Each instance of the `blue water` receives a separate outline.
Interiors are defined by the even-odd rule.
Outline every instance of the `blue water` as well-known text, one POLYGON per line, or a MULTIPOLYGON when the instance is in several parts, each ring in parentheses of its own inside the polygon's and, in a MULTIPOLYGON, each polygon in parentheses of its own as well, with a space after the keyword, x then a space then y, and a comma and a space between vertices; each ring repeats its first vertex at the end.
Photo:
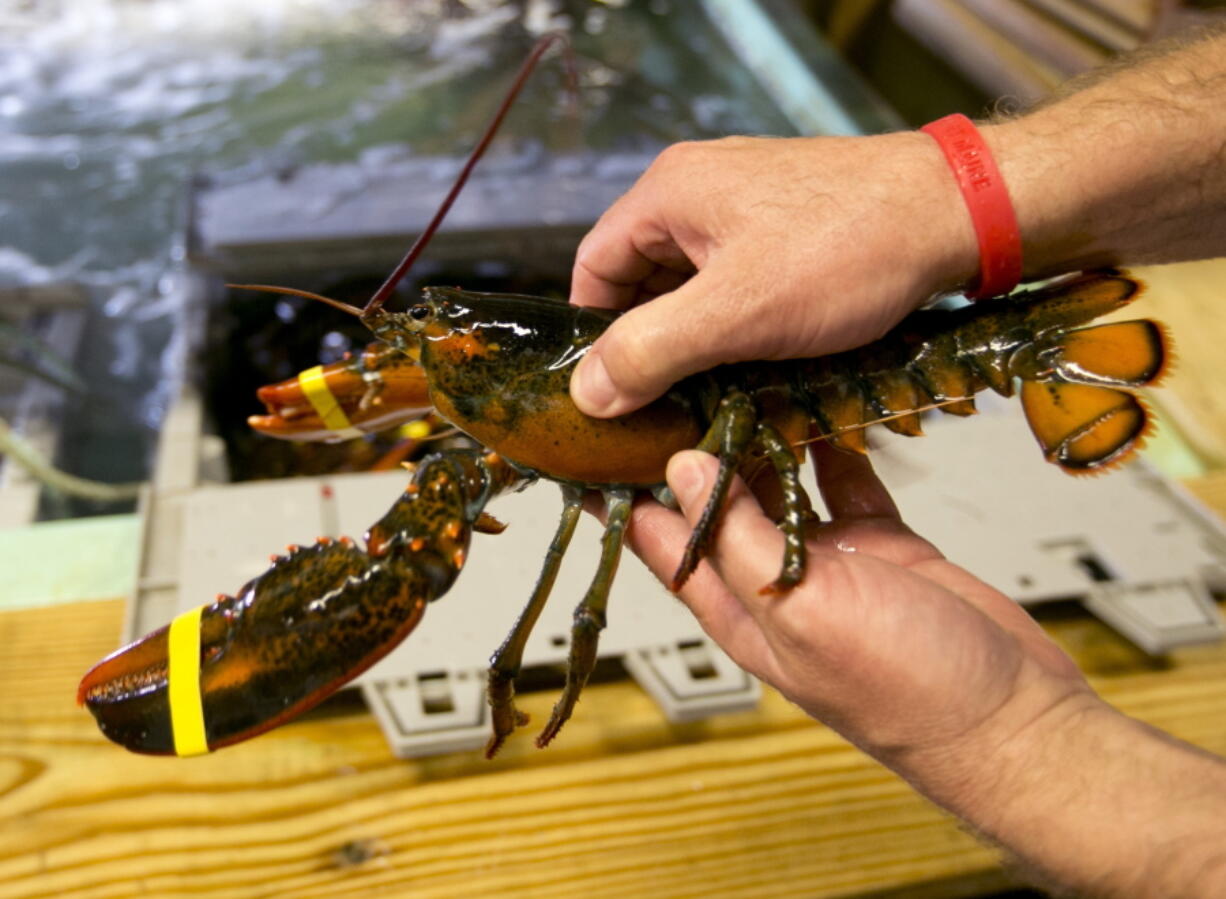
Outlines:
POLYGON ((0 286, 76 281, 89 289, 91 309, 86 345, 75 361, 91 385, 91 396, 70 411, 77 430, 58 463, 76 474, 113 481, 145 478, 156 432, 178 383, 182 312, 175 287, 182 270, 189 180, 202 171, 232 182, 307 162, 345 162, 386 149, 434 154, 465 152, 536 36, 555 27, 571 31, 578 55, 584 107, 582 133, 576 138, 556 62, 535 79, 508 125, 506 139, 613 149, 742 131, 789 133, 790 127, 735 67, 719 65, 723 53, 690 5, 665 2, 517 2, 437 0, 0 0, 0 286))

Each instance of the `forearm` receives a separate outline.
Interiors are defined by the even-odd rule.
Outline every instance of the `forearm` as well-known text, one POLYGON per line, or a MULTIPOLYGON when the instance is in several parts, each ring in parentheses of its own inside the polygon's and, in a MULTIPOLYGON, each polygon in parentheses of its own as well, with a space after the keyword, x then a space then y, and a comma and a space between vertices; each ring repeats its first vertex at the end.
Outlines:
POLYGON ((1021 728, 998 725, 945 752, 941 759, 914 759, 925 773, 914 780, 919 788, 1008 852, 1047 885, 1094 897, 1205 897, 1226 895, 1226 763, 1123 715, 1089 694, 1072 696, 1031 722, 1023 704, 1016 711, 1023 720, 1021 728))
POLYGON ((1107 264, 1170 262, 1226 254, 1226 34, 1219 34, 1119 70, 1029 114, 983 129, 1015 204, 1024 243, 1023 257, 1027 276, 1107 264))
MULTIPOLYGON (((909 776, 918 788, 1051 882, 1090 896, 1153 897, 1226 895, 1226 764, 1113 711, 1089 694, 1070 696, 1048 709, 1039 692, 1023 695, 1010 714, 1015 722, 972 737, 962 748, 889 761, 909 776)), ((981 128, 1014 201, 1022 234, 1027 277, 1107 264, 1168 262, 1226 254, 1226 35, 1221 34, 1109 74, 1022 117, 981 128)))
MULTIPOLYGON (((769 140, 745 138, 679 144, 666 150, 587 235, 576 256, 571 302, 620 309, 637 306, 611 325, 575 369, 570 395, 586 414, 609 418, 638 408, 687 375, 730 362, 817 356, 856 347, 879 337, 933 295, 963 288, 979 274, 979 243, 959 189, 938 144, 924 133, 906 132, 874 137, 769 140)), ((1200 258, 1226 253, 1226 37, 1219 37, 1127 68, 1022 118, 981 128, 1017 210, 1022 235, 1024 275, 1031 278, 1089 267, 1200 258)))

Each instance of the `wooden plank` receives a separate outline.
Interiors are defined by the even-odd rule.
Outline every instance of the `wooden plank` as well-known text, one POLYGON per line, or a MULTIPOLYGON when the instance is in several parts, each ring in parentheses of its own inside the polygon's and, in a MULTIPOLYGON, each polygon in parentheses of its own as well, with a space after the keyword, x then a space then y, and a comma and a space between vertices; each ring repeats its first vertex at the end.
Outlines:
MULTIPOLYGON (((343 270, 384 270, 396 261, 433 215, 463 161, 447 157, 420 157, 384 164, 374 171, 359 163, 306 165, 285 175, 268 175, 241 183, 204 187, 195 196, 189 256, 197 268, 219 272, 227 278, 278 277, 290 269, 305 274, 343 270), (304 198, 315 198, 303 211, 304 198)), ((567 275, 574 248, 599 215, 634 183, 661 147, 634 153, 547 155, 525 153, 513 158, 492 158, 478 168, 431 244, 427 257, 435 260, 516 259, 518 265, 550 270, 561 266, 567 275)))
MULTIPOLYGON (((0 616, 0 632, 14 651, 0 669, 0 695, 18 698, 0 712, 0 896, 175 894, 236 895, 332 895, 412 888, 414 895, 691 895, 845 895, 993 869, 993 856, 909 791, 906 785, 772 693, 756 713, 689 725, 669 725, 641 691, 627 683, 594 686, 557 748, 537 753, 525 737, 514 741, 494 764, 472 753, 415 761, 392 759, 374 723, 365 714, 317 715, 246 745, 195 761, 131 756, 102 741, 87 715, 72 706, 75 681, 88 662, 108 647, 121 615, 118 601, 56 610, 28 610, 0 616)), ((538 721, 547 716, 552 694, 528 695, 524 704, 538 721)))
POLYGON ((1226 470, 1218 470, 1201 477, 1189 479, 1183 482, 1188 491, 1202 503, 1220 516, 1226 515, 1222 510, 1226 510, 1226 470))
MULTIPOLYGON (((841 53, 846 53, 858 37, 866 22, 877 13, 882 4, 882 0, 835 0, 825 5, 825 20, 824 37, 841 53)), ((810 10, 810 15, 814 14, 817 10, 810 10)))
MULTIPOLYGON (((118 601, 0 614, 0 696, 0 896, 333 896, 381 893, 421 896, 846 896, 905 891, 918 884, 930 895, 962 895, 1007 884, 992 854, 898 779, 769 690, 759 710, 686 725, 670 725, 637 687, 628 683, 594 685, 556 746, 540 753, 521 735, 491 764, 472 752, 412 761, 393 759, 369 716, 336 706, 244 745, 198 760, 157 759, 128 754, 106 743, 73 700, 76 680, 90 662, 112 647, 123 609, 118 601)), ((1096 687, 1123 709, 1220 754, 1226 750, 1226 647, 1188 649, 1157 665, 1093 620, 1077 614, 1050 622, 1051 631, 1091 673, 1096 687)), ((525 697, 524 706, 542 721, 555 697, 543 692, 525 697)))

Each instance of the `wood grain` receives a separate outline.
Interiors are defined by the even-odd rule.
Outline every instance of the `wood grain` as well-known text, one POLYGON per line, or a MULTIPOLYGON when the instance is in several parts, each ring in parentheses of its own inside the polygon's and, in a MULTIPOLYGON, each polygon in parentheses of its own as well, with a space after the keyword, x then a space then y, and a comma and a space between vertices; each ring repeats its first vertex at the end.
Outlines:
MULTIPOLYGON (((347 709, 315 715, 248 744, 196 760, 131 756, 103 741, 86 713, 73 706, 76 679, 89 663, 110 648, 123 609, 118 601, 0 614, 5 651, 0 663, 0 896, 332 896, 386 894, 421 896, 849 896, 930 885, 936 895, 956 896, 1007 883, 992 854, 888 772, 769 691, 760 710, 691 725, 669 725, 637 687, 627 683, 595 685, 557 746, 541 753, 520 737, 492 764, 471 753, 410 762, 392 758, 371 719, 347 709)), ((1050 622, 1051 630, 1086 667, 1105 696, 1127 711, 1216 752, 1226 753, 1226 647, 1186 650, 1157 665, 1095 622, 1079 615, 1050 622)), ((524 703, 537 721, 546 715, 553 694, 535 694, 524 703)))

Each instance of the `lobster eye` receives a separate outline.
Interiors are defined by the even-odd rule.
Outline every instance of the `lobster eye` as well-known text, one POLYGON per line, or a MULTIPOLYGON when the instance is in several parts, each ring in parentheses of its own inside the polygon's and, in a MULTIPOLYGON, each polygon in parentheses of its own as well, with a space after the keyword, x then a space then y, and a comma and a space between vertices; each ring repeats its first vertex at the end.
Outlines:
POLYGON ((408 309, 408 314, 414 321, 421 322, 426 321, 433 316, 433 311, 430 305, 422 303, 414 305, 408 309))

